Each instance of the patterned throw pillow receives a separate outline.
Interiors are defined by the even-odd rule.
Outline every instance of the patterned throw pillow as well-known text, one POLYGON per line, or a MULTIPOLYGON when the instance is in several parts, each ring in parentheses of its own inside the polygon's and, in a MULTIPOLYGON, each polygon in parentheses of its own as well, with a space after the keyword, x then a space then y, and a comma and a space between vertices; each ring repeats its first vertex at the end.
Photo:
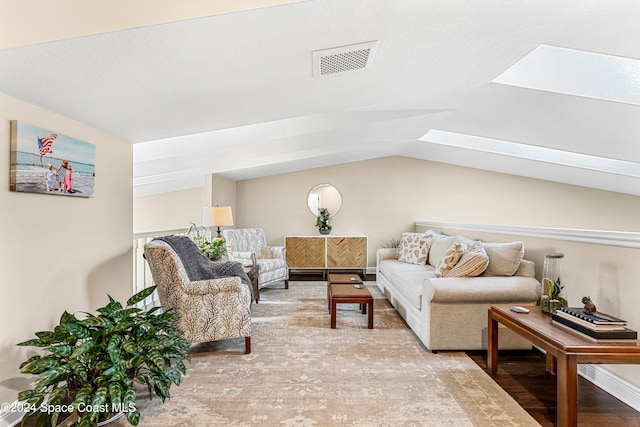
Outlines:
POLYGON ((398 260, 401 261, 425 266, 431 241, 431 236, 421 233, 403 233, 398 250, 398 260))
POLYGON ((508 243, 483 243, 483 246, 489 258, 489 264, 484 273, 485 276, 514 276, 519 267, 524 255, 524 244, 521 240, 508 243))
POLYGON ((436 277, 445 277, 449 274, 447 273, 454 268, 461 258, 466 249, 466 243, 459 241, 455 241, 445 252, 438 262, 436 268, 435 272, 436 277))
POLYGON ((483 273, 486 269, 489 263, 489 259, 487 254, 483 247, 481 242, 474 242, 467 245, 467 248, 456 265, 443 276, 446 277, 476 277, 483 273))

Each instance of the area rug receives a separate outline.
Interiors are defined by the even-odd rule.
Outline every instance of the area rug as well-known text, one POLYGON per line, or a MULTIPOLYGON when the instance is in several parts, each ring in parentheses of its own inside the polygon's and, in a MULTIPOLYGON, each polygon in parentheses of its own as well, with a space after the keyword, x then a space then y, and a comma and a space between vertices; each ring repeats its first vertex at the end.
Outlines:
MULTIPOLYGON (((326 297, 326 282, 300 282, 290 282, 289 289, 262 289, 260 302, 252 307, 253 330, 251 355, 244 355, 244 340, 240 339, 194 346, 187 373, 180 386, 172 388, 172 398, 164 403, 140 398, 138 405, 142 413, 141 426, 385 426, 535 426, 540 425, 465 354, 460 352, 431 353, 423 346, 372 282, 365 282, 375 299, 374 329, 367 329, 367 315, 362 315, 357 304, 338 305, 336 329, 331 329, 326 297)), ((127 425, 123 418, 116 425, 127 425)))

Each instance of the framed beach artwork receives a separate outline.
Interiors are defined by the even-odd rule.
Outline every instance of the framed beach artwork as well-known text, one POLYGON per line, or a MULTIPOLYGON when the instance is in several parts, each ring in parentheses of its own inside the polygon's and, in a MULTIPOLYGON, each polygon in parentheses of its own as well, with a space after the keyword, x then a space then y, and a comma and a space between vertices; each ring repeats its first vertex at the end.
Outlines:
POLYGON ((94 193, 95 169, 95 145, 57 132, 22 122, 11 120, 10 191, 81 197, 92 197, 94 193))

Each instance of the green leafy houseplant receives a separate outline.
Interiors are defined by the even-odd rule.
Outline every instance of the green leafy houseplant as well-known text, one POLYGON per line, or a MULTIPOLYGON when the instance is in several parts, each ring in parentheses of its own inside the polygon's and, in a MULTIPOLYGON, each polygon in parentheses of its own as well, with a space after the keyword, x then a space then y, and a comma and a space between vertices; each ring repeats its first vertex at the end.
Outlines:
POLYGON ((37 426, 51 425, 55 426, 60 415, 71 411, 72 427, 96 426, 100 418, 107 418, 119 412, 124 412, 129 423, 135 426, 139 423, 140 413, 136 407, 136 384, 148 386, 150 401, 156 395, 163 401, 170 396, 169 389, 172 384, 179 385, 181 378, 187 371, 183 360, 189 360, 189 344, 182 336, 182 331, 174 327, 179 315, 171 312, 158 313, 159 306, 147 311, 134 307, 156 289, 152 286, 137 293, 128 300, 126 307, 109 296, 109 304, 97 310, 98 314, 84 313, 83 320, 65 311, 53 331, 36 332, 36 338, 17 344, 21 346, 34 346, 44 348, 46 355, 35 355, 20 365, 21 373, 38 375, 34 387, 19 393, 18 398, 28 410, 22 420, 23 426, 29 416, 36 413, 37 426))
POLYGON ((213 240, 210 239, 192 222, 187 234, 195 243, 202 255, 213 261, 220 260, 226 253, 226 248, 224 244, 225 243, 224 239, 220 238, 213 240))
POLYGON ((541 311, 549 313, 553 312, 559 308, 568 306, 568 301, 563 297, 561 293, 564 288, 559 277, 554 281, 544 277, 543 282, 543 286, 548 288, 548 297, 544 298, 544 296, 541 301, 541 311))
POLYGON ((330 216, 329 211, 325 208, 320 208, 319 211, 316 222, 316 226, 321 234, 329 234, 332 228, 330 224, 330 216))

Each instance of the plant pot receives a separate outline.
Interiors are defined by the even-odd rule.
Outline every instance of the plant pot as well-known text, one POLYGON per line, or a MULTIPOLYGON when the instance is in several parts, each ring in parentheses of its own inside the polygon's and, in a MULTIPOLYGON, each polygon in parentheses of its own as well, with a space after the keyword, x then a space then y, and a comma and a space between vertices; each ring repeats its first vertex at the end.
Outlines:
MULTIPOLYGON (((74 413, 70 415, 70 416, 58 423, 56 427, 69 427, 79 419, 78 415, 75 411, 74 413)), ((122 412, 120 412, 105 420, 98 421, 97 426, 104 426, 109 424, 121 418, 125 414, 122 412)))
POLYGON ((547 297, 545 298, 543 297, 540 304, 541 311, 547 313, 552 313, 558 309, 562 307, 567 307, 568 303, 566 299, 562 297, 558 297, 557 299, 552 299, 547 297))
POLYGON ((125 414, 122 412, 120 412, 105 420, 101 421, 100 421, 96 424, 99 426, 103 426, 111 423, 117 420, 123 416, 125 414))
POLYGON ((331 230, 331 228, 320 228, 319 230, 320 234, 325 235, 326 235, 330 234, 331 230))

